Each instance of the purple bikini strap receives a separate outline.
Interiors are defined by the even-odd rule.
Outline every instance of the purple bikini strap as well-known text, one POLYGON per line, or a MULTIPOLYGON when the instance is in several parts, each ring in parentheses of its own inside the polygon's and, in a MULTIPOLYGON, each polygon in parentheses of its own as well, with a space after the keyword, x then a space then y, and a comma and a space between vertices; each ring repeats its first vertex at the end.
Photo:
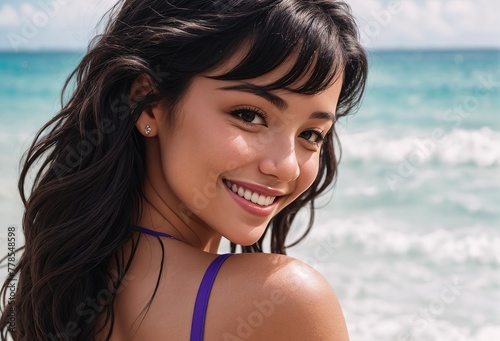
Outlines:
POLYGON ((192 322, 190 341, 203 341, 205 322, 209 298, 212 287, 218 272, 223 263, 231 254, 223 254, 216 257, 207 269, 200 285, 196 299, 194 308, 194 312, 192 322))
POLYGON ((139 232, 153 236, 160 237, 165 237, 173 239, 182 242, 181 240, 169 234, 163 232, 151 230, 143 227, 137 226, 133 226, 133 229, 139 232))

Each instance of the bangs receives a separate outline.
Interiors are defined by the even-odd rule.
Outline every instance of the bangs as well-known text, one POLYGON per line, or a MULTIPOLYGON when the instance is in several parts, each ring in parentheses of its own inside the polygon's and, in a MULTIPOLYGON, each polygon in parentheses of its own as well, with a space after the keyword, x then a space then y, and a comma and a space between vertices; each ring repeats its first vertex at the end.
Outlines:
POLYGON ((303 94, 316 94, 328 88, 338 77, 342 76, 346 58, 342 54, 343 48, 340 43, 337 29, 331 18, 317 6, 313 11, 310 4, 304 6, 298 2, 293 1, 289 2, 281 2, 253 24, 249 35, 240 46, 245 46, 246 56, 231 70, 223 74, 209 77, 220 80, 239 80, 256 78, 269 73, 281 66, 286 62, 292 62, 292 65, 284 75, 272 83, 262 86, 268 91, 282 89, 303 94))

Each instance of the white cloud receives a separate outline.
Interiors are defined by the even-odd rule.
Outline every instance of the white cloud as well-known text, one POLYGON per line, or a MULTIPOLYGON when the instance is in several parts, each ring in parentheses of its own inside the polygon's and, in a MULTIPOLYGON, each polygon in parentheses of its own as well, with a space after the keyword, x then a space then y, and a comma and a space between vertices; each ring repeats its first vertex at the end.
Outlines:
POLYGON ((82 47, 86 47, 88 43, 97 33, 97 24, 107 10, 116 3, 116 0, 98 0, 72 1, 66 0, 65 4, 61 4, 57 12, 52 18, 48 30, 57 31, 58 34, 62 32, 67 36, 67 40, 70 40, 82 47))
POLYGON ((17 12, 12 6, 8 4, 4 4, 0 9, 0 27, 15 27, 19 25, 20 25, 20 20, 19 16, 17 12))
POLYGON ((396 1, 382 0, 349 0, 357 19, 366 46, 371 47, 469 47, 487 46, 500 47, 500 26, 497 16, 500 11, 500 2, 493 0, 419 0, 400 0, 396 1), (401 4, 400 10, 394 10, 394 4, 401 4))
POLYGON ((21 15, 29 19, 32 18, 32 17, 37 11, 34 6, 28 3, 23 3, 20 7, 20 9, 21 15))
POLYGON ((71 1, 61 6, 56 16, 54 16, 54 25, 58 27, 77 27, 82 28, 86 25, 91 23, 95 24, 100 20, 102 16, 117 0, 87 0, 85 1, 71 1))
POLYGON ((76 49, 82 49, 86 47, 91 39, 97 34, 96 26, 103 15, 117 0, 87 0, 83 1, 73 0, 25 0, 14 5, 5 5, 0 8, 0 49, 4 48, 17 50, 22 49, 76 49), (15 42, 11 42, 14 35, 16 37, 15 42), (29 30, 30 34, 26 34, 29 30))
MULTIPOLYGON (((500 1, 496 0, 346 0, 352 7, 360 28, 365 46, 372 48, 381 48, 458 47, 476 47, 487 46, 500 47, 500 26, 498 16, 500 12, 500 1)), ((22 27, 26 21, 32 22, 36 18, 45 24, 37 26, 39 30, 36 39, 30 39, 28 48, 84 48, 97 32, 96 27, 102 16, 118 0, 23 0, 14 5, 0 4, 0 48, 9 48, 9 43, 5 38, 8 31, 22 34, 22 27), (47 17, 46 23, 42 20, 47 17)))

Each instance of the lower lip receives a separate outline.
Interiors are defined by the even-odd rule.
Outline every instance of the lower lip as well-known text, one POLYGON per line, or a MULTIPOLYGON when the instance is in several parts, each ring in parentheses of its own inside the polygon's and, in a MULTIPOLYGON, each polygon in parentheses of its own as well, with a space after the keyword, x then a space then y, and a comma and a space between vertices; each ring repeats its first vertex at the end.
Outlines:
POLYGON ((244 209, 248 212, 257 216, 265 217, 270 215, 274 210, 280 198, 275 198, 274 202, 268 206, 261 206, 245 199, 241 197, 226 186, 224 186, 229 193, 232 198, 244 209))

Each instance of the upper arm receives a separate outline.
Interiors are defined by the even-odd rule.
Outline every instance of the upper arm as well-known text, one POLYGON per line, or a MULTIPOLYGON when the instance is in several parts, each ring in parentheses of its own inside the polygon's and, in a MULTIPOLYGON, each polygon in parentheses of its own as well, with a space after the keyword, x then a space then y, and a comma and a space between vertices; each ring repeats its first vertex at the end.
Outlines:
POLYGON ((274 290, 281 293, 281 304, 276 305, 276 313, 272 323, 273 327, 268 333, 268 339, 293 341, 305 340, 312 341, 326 340, 331 341, 345 341, 349 340, 345 320, 338 300, 331 286, 323 276, 311 267, 301 262, 294 260, 283 269, 274 290))

